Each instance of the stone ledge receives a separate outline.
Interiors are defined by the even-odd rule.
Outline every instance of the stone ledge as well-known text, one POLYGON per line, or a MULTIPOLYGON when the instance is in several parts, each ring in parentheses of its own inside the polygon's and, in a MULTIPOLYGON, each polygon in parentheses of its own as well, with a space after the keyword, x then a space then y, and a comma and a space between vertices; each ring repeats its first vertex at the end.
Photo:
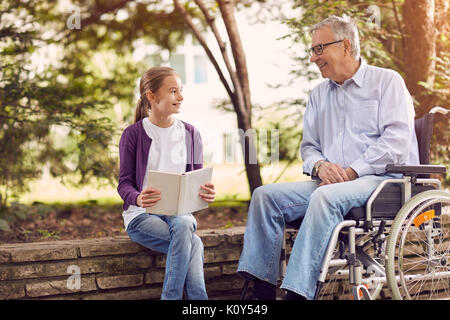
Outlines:
MULTIPOLYGON (((159 299, 164 278, 166 256, 133 243, 127 235, 123 236, 81 240, 64 240, 0 245, 0 300, 11 299, 159 299), (75 265, 79 271, 79 288, 72 288, 67 283, 73 275, 70 270, 75 265)), ((205 259, 204 272, 209 297, 219 299, 223 296, 229 298, 238 298, 244 281, 235 273, 243 242, 244 226, 221 230, 200 230, 196 232, 202 240, 205 250, 204 255, 205 259)))
MULTIPOLYGON (((165 272, 165 255, 145 248, 133 242, 126 236, 93 239, 68 241, 58 241, 0 245, 0 300, 14 299, 31 300, 119 300, 160 299, 165 272), (74 275, 70 271, 69 266, 77 266, 80 271, 78 288, 67 284, 74 275)), ((209 299, 239 299, 244 281, 236 273, 243 242, 244 226, 222 230, 201 230, 197 231, 204 245, 204 273, 209 299)), ((382 295, 386 300, 392 296, 388 288, 382 290, 382 295)), ((288 240, 287 247, 288 256, 293 243, 288 240)), ((348 298, 348 291, 340 297, 348 298)), ((251 285, 248 291, 249 296, 252 290, 251 285)), ((344 287, 338 291, 344 293, 344 287)))

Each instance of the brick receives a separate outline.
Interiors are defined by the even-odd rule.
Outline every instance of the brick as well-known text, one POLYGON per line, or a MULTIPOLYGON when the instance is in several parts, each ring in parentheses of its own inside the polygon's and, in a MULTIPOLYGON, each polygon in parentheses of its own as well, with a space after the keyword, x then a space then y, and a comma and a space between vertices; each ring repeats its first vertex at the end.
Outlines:
POLYGON ((101 273, 101 272, 109 274, 120 273, 125 271, 148 268, 151 263, 151 257, 147 255, 137 255, 135 256, 109 257, 94 258, 83 260, 75 260, 64 262, 56 262, 52 263, 48 262, 42 263, 37 263, 22 265, 0 265, 0 280, 7 280, 22 279, 60 276, 69 274, 67 270, 70 265, 75 265, 79 267, 82 274, 97 273, 101 273))
POLYGON ((155 263, 156 267, 161 268, 165 268, 166 262, 166 255, 159 255, 155 256, 155 263))
POLYGON ((9 280, 22 279, 42 277, 63 275, 67 274, 67 267, 71 264, 64 262, 58 262, 56 263, 39 263, 23 265, 12 265, 4 266, 0 265, 0 280, 9 280))
POLYGON ((73 259, 77 259, 77 251, 76 247, 69 247, 66 245, 53 245, 51 246, 45 246, 38 248, 15 248, 10 251, 12 263, 19 262, 44 261, 54 260, 73 259))
POLYGON ((124 272, 139 269, 145 269, 150 267, 151 263, 151 257, 148 255, 136 255, 134 256, 108 257, 98 257, 90 259, 84 260, 79 261, 79 265, 82 274, 93 273, 97 273, 102 272, 110 275, 124 272))
POLYGON ((97 288, 95 282, 95 278, 91 277, 86 277, 80 276, 80 288, 71 288, 68 284, 68 279, 42 281, 33 283, 27 283, 25 286, 27 296, 32 297, 37 297, 46 296, 79 292, 95 291, 97 288))
POLYGON ((235 263, 231 264, 224 264, 222 268, 223 268, 223 274, 226 275, 235 275, 237 270, 238 264, 239 263, 235 263))
POLYGON ((163 283, 164 281, 165 273, 165 269, 153 269, 155 270, 151 270, 145 274, 145 282, 146 284, 150 284, 163 283))
POLYGON ((245 231, 245 227, 234 227, 236 228, 227 229, 227 234, 225 235, 228 243, 242 245, 245 231))
POLYGON ((138 300, 159 299, 162 292, 162 287, 152 287, 150 288, 142 288, 122 290, 115 290, 111 292, 99 293, 90 294, 81 298, 84 300, 138 300))
POLYGON ((212 278, 217 277, 222 275, 222 271, 220 266, 215 266, 213 267, 205 267, 204 270, 204 275, 205 279, 210 278, 212 278))
POLYGON ((103 256, 106 255, 119 255, 136 253, 147 249, 143 247, 138 244, 133 242, 129 239, 111 239, 108 241, 104 240, 102 241, 86 243, 79 246, 80 250, 81 257, 103 256))
POLYGON ((207 292, 222 291, 226 291, 238 289, 242 289, 244 282, 242 278, 237 275, 235 276, 225 276, 219 279, 214 279, 210 281, 206 280, 206 284, 207 292))
POLYGON ((205 248, 208 247, 213 247, 217 246, 221 244, 225 241, 223 234, 215 230, 201 230, 196 233, 200 237, 205 248))
POLYGON ((240 257, 240 250, 236 250, 236 248, 217 248, 213 249, 205 250, 204 255, 204 259, 205 263, 210 263, 232 261, 238 261, 240 257))
POLYGON ((11 259, 10 254, 7 250, 0 250, 0 264, 5 263, 9 263, 11 259))
POLYGON ((28 300, 81 300, 80 294, 78 293, 74 294, 67 294, 51 296, 47 296, 35 298, 33 299, 29 298, 28 300))
POLYGON ((108 277, 103 276, 97 277, 96 280, 97 284, 100 289, 110 289, 115 288, 132 287, 141 286, 143 283, 144 274, 133 274, 131 275, 126 275, 106 276, 108 277))
POLYGON ((21 298, 25 296, 24 284, 10 283, 8 284, 0 284, 0 300, 12 299, 16 299, 21 298))

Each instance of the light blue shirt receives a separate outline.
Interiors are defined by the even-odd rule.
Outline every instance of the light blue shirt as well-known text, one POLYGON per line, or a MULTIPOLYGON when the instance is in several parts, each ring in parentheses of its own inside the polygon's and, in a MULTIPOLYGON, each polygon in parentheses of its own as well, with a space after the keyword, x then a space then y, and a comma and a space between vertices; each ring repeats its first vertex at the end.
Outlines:
POLYGON ((384 174, 386 164, 419 164, 418 147, 414 127, 414 109, 411 97, 401 76, 395 71, 368 65, 362 59, 360 66, 355 74, 341 85, 331 80, 327 80, 314 87, 310 95, 304 116, 303 129, 303 138, 300 151, 304 163, 303 168, 305 173, 311 174, 314 164, 322 159, 338 164, 345 168, 350 167, 354 169, 360 177, 373 174, 379 175, 384 174))

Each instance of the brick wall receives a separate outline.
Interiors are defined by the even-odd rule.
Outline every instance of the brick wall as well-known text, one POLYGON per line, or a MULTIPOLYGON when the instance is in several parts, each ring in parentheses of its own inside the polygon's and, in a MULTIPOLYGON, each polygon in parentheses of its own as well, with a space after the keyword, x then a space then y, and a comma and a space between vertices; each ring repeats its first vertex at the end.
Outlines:
MULTIPOLYGON (((166 256, 150 250, 130 241, 127 236, 83 240, 58 241, 0 245, 0 300, 11 299, 159 299, 161 294, 166 256)), ((239 259, 243 241, 244 227, 237 227, 224 230, 200 230, 196 233, 201 237, 205 248, 204 255, 204 269, 208 295, 212 299, 238 299, 244 282, 236 273, 237 264, 239 259)))
MULTIPOLYGON (((160 299, 164 275, 166 256, 143 247, 129 240, 128 236, 84 240, 72 240, 0 245, 0 300, 11 299, 79 299, 85 300, 120 299, 160 299), (78 286, 73 274, 74 270, 80 273, 78 286)), ((204 270, 208 295, 210 299, 239 299, 244 280, 235 273, 243 244, 244 226, 222 230, 201 230, 197 231, 204 245, 204 270)), ((347 281, 337 281, 334 285, 334 299, 351 299, 351 290, 347 281)), ((287 233, 287 253, 290 253, 296 232, 290 229, 287 233)), ((390 291, 385 285, 380 296, 385 299, 391 299, 390 291)), ((282 293, 279 289, 277 296, 281 297, 282 293)), ((251 294, 251 287, 246 294, 251 294)))

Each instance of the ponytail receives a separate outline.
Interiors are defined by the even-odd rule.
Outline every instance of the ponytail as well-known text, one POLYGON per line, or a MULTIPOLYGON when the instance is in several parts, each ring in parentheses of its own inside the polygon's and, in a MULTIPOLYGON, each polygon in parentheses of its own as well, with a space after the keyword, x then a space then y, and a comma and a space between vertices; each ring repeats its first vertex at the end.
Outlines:
POLYGON ((150 104, 146 96, 142 97, 141 95, 141 98, 138 100, 137 105, 135 110, 134 123, 138 122, 139 121, 148 116, 149 116, 149 110, 151 109, 150 104))

